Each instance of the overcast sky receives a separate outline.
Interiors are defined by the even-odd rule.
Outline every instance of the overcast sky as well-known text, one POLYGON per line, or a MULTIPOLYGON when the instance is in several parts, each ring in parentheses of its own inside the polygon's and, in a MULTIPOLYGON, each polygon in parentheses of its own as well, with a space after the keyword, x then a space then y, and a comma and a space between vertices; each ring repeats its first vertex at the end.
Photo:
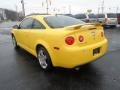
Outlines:
MULTIPOLYGON (((51 0, 51 4, 52 3, 50 7, 49 5, 50 11, 51 13, 55 12, 54 10, 56 10, 56 12, 62 13, 69 13, 69 6, 71 6, 71 10, 72 14, 81 13, 85 13, 88 9, 92 9, 92 12, 98 13, 98 9, 100 7, 101 7, 102 3, 103 0, 51 0)), ((25 4, 25 8, 26 14, 35 13, 45 13, 46 11, 46 3, 45 5, 46 0, 24 0, 25 4), (42 7, 42 3, 43 1, 43 5, 42 7)), ((16 6, 17 6, 17 10, 20 11, 21 11, 21 0, 0 0, 1 4, 0 2, 0 8, 5 8, 9 9, 16 10, 16 6)), ((116 11, 120 12, 120 0, 104 0, 104 4, 105 7, 104 12, 113 12, 115 13, 116 11), (118 9, 116 8, 119 7, 118 9)), ((101 12, 101 9, 100 10, 99 12, 101 12)))

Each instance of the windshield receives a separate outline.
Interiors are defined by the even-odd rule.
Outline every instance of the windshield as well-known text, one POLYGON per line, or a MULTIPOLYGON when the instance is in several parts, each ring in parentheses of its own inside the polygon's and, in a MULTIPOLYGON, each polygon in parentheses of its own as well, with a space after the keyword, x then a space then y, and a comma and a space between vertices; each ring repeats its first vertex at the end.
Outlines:
POLYGON ((98 17, 94 14, 89 14, 89 16, 88 14, 89 18, 96 18, 98 17))
POLYGON ((117 15, 115 14, 107 14, 107 17, 110 18, 117 18, 117 15))
POLYGON ((79 19, 83 19, 87 18, 85 14, 77 14, 76 16, 75 14, 75 18, 79 19))
POLYGON ((103 14, 97 14, 97 17, 100 18, 105 18, 105 15, 103 14))
POLYGON ((85 22, 79 20, 71 17, 59 15, 55 16, 49 16, 44 18, 45 22, 52 28, 62 28, 68 26, 80 24, 85 23, 85 22))

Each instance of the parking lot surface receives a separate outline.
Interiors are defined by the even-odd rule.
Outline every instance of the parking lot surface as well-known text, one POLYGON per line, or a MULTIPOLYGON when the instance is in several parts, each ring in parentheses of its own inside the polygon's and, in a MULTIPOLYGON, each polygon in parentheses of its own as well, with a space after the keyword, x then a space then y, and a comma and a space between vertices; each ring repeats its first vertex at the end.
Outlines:
POLYGON ((24 50, 20 48, 21 49, 16 50, 13 48, 11 38, 9 34, 9 31, 11 30, 1 29, 0 32, 0 90, 120 90, 120 28, 112 28, 114 29, 108 28, 110 29, 105 29, 105 33, 109 41, 109 49, 106 55, 96 61, 86 65, 80 67, 80 70, 76 71, 77 70, 72 70, 57 68, 53 69, 52 71, 46 72, 41 69, 38 62, 35 57, 30 54, 24 50))

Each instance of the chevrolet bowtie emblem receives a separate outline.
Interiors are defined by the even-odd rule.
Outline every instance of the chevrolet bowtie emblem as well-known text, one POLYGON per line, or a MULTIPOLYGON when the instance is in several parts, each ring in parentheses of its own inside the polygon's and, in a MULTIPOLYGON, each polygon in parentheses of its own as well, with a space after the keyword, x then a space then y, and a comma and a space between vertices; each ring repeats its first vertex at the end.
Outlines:
POLYGON ((95 32, 91 32, 91 36, 92 34, 94 41, 95 39, 96 33, 95 32))

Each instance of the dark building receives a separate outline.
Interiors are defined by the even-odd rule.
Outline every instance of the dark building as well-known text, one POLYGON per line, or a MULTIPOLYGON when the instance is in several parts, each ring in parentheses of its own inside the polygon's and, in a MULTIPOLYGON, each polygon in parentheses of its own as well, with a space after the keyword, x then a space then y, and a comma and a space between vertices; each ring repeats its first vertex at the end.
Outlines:
POLYGON ((6 18, 9 20, 14 21, 18 20, 18 13, 17 12, 5 9, 5 11, 4 11, 6 15, 6 18))
POLYGON ((21 18, 23 18, 22 14, 18 13, 15 11, 6 9, 0 8, 0 21, 9 20, 14 21, 21 20, 21 18))

